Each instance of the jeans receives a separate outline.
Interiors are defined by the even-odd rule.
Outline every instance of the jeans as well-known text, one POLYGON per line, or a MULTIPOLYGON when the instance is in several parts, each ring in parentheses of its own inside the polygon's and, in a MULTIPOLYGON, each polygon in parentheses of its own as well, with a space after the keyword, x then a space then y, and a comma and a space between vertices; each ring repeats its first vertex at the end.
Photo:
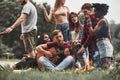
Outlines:
POLYGON ((93 57, 92 56, 93 64, 94 67, 99 67, 100 65, 100 56, 99 51, 95 51, 93 57))
POLYGON ((78 54, 77 56, 77 60, 75 64, 79 69, 81 69, 85 67, 87 64, 88 66, 89 57, 89 53, 87 49, 81 54, 78 54))
POLYGON ((56 65, 46 58, 47 57, 41 56, 39 59, 39 61, 46 69, 51 70, 62 70, 66 69, 70 67, 72 67, 73 64, 75 60, 74 59, 72 56, 68 56, 58 65, 56 65))
POLYGON ((58 24, 56 25, 56 29, 57 29, 61 30, 64 38, 64 41, 69 41, 70 40, 70 36, 69 25, 68 23, 64 23, 62 24, 58 24))

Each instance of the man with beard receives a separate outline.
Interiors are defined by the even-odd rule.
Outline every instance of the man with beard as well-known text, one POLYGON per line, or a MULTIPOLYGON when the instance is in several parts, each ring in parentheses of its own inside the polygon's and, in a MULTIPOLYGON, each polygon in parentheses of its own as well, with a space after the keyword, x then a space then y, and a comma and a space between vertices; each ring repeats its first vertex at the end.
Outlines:
POLYGON ((35 54, 34 50, 36 43, 35 45, 35 40, 37 33, 37 25, 36 27, 37 19, 37 13, 36 9, 32 3, 28 0, 19 0, 21 5, 23 6, 23 9, 22 9, 20 17, 18 18, 14 24, 6 29, 5 30, 4 32, 7 33, 9 33, 19 26, 21 23, 21 32, 22 30, 21 34, 22 33, 20 37, 21 41, 22 39, 25 47, 25 52, 26 50, 29 55, 29 57, 34 58, 35 58, 35 54))
POLYGON ((42 44, 38 46, 37 47, 36 49, 38 53, 36 54, 43 54, 43 55, 39 57, 39 63, 42 64, 43 67, 44 65, 45 69, 53 71, 65 70, 66 69, 71 68, 74 62, 74 57, 72 55, 72 51, 68 49, 72 46, 71 45, 69 42, 65 42, 63 36, 62 32, 59 30, 54 30, 52 34, 53 34, 53 41, 51 42, 45 43, 47 44, 42 44), (55 62, 54 63, 51 59, 54 57, 52 52, 47 50, 48 49, 52 48, 53 46, 59 54, 57 56, 57 52, 56 55, 57 61, 55 62))

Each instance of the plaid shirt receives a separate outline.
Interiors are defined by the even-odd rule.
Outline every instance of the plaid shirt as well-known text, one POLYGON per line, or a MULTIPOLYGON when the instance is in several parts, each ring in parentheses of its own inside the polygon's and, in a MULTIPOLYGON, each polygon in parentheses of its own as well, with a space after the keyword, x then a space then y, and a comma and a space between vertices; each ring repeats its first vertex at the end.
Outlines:
MULTIPOLYGON (((96 44, 95 36, 90 35, 89 32, 89 26, 87 24, 87 20, 85 20, 84 25, 83 36, 82 37, 81 44, 86 48, 87 46, 90 53, 94 53, 94 51, 98 50, 96 44)), ((99 20, 95 18, 94 15, 92 15, 90 16, 92 23, 92 24, 93 29, 96 25, 98 21, 99 20)))

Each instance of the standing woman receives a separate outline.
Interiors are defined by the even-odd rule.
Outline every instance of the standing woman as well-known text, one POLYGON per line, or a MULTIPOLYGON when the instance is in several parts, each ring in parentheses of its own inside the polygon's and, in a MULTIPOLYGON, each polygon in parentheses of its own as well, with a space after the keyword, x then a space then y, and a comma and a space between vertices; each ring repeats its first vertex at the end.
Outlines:
POLYGON ((108 8, 110 7, 106 4, 102 4, 96 3, 94 5, 93 3, 94 10, 94 14, 99 20, 97 24, 94 29, 91 27, 89 29, 90 34, 95 35, 98 49, 99 49, 100 55, 101 67, 104 68, 109 68, 111 64, 111 60, 113 55, 113 47, 111 43, 111 39, 110 28, 109 28, 107 19, 104 18, 104 17, 108 12, 108 8))
POLYGON ((69 29, 68 18, 67 20, 69 12, 69 8, 66 6, 64 6, 65 2, 65 0, 56 0, 54 7, 55 8, 51 8, 50 13, 48 14, 45 7, 42 5, 39 7, 43 10, 45 17, 46 21, 49 21, 47 22, 51 21, 52 17, 54 17, 56 25, 56 27, 54 28, 61 30, 64 37, 65 42, 66 41, 69 41, 69 29))
POLYGON ((79 20, 79 18, 77 14, 78 13, 72 12, 71 12, 69 16, 69 24, 71 35, 71 41, 74 42, 75 42, 81 39, 82 35, 83 30, 82 32, 82 26, 79 20))

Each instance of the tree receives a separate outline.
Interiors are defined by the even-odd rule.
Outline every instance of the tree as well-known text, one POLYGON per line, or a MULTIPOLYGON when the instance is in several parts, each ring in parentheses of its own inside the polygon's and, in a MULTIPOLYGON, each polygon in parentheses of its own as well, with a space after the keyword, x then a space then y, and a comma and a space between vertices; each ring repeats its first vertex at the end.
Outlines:
MULTIPOLYGON (((37 5, 38 17, 39 15, 38 20, 38 24, 37 22, 38 26, 38 34, 45 33, 52 34, 50 33, 54 30, 55 24, 55 22, 53 20, 49 22, 46 21, 44 15, 43 11, 39 8, 39 5, 37 5)), ((49 14, 50 8, 50 6, 46 4, 48 3, 43 3, 43 4, 46 8, 46 9, 49 14)))
MULTIPOLYGON (((0 2, 0 17, 1 15, 0 20, 0 29, 1 31, 8 27, 12 25, 20 15, 22 7, 18 1, 14 0, 3 0, 1 1, 0 2)), ((21 33, 21 30, 19 26, 18 28, 14 29, 10 34, 6 34, 2 35, 2 37, 0 39, 1 39, 1 43, 7 46, 7 48, 12 48, 12 49, 15 54, 17 58, 21 58, 24 53, 25 53, 23 43, 19 38, 19 37, 21 33)), ((38 30, 38 34, 45 33, 51 34, 51 33, 54 28, 55 24, 53 20, 50 22, 49 23, 45 20, 43 12, 40 10, 39 5, 35 5, 37 4, 32 2, 35 6, 37 10, 38 14, 38 20, 37 24, 38 30)), ((44 3, 44 5, 45 5, 48 12, 49 12, 50 8, 49 4, 48 6, 47 3, 44 3)), ((0 46, 1 47, 2 47, 4 46, 0 46)), ((0 48, 2 49, 4 48, 0 48)))
POLYGON ((119 48, 120 50, 120 24, 115 24, 114 20, 113 22, 112 20, 109 25, 111 30, 112 40, 113 45, 114 49, 114 54, 118 54, 120 52, 119 48))

